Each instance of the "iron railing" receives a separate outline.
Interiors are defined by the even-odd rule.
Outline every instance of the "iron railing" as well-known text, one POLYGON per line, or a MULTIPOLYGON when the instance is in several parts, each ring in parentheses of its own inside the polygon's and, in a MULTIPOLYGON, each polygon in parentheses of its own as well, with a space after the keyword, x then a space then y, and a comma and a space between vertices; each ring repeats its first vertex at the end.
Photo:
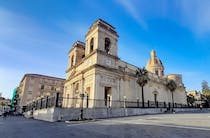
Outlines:
POLYGON ((135 100, 131 100, 127 99, 121 100, 101 99, 91 99, 87 97, 80 98, 76 98, 62 97, 58 95, 60 94, 56 94, 55 96, 41 98, 28 104, 25 108, 25 111, 29 111, 41 109, 55 107, 66 108, 170 108, 200 108, 200 106, 199 105, 193 106, 191 106, 184 104, 175 103, 173 104, 169 102, 170 103, 155 101, 149 101, 144 102, 144 107, 143 107, 143 103, 138 100, 140 99, 135 100))

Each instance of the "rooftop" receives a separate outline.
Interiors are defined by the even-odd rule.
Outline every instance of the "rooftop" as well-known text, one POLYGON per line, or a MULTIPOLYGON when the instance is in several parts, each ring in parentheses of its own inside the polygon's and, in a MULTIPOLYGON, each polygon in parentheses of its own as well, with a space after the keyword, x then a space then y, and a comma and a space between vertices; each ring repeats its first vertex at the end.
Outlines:
POLYGON ((22 82, 23 81, 25 77, 31 77, 29 76, 38 77, 45 77, 49 78, 62 80, 65 81, 65 79, 64 78, 60 78, 46 75, 38 74, 25 74, 21 81, 22 82))

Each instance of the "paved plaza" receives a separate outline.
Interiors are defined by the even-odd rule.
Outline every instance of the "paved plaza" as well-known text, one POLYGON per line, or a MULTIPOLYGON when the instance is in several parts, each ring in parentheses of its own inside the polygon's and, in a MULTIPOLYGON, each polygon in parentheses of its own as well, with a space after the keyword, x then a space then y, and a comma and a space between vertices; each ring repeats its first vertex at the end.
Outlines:
POLYGON ((132 137, 141 138, 210 138, 210 113, 186 113, 184 114, 170 114, 148 115, 131 117, 106 119, 98 120, 90 122, 74 122, 70 123, 58 122, 53 123, 41 121, 30 119, 26 119, 22 117, 9 117, 5 119, 0 118, 0 138, 61 138, 59 137, 66 138, 77 138, 75 137, 82 138, 97 138, 95 137, 104 138, 108 137, 113 138, 128 138, 132 137))

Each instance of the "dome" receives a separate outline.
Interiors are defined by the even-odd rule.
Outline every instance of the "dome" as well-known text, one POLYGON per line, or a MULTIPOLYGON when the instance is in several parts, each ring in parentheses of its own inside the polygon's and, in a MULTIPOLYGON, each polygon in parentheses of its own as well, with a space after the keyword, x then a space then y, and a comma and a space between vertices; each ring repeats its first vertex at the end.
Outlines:
POLYGON ((159 76, 164 76, 164 67, 162 61, 156 57, 156 53, 153 49, 151 52, 151 57, 147 63, 146 68, 147 70, 159 76))

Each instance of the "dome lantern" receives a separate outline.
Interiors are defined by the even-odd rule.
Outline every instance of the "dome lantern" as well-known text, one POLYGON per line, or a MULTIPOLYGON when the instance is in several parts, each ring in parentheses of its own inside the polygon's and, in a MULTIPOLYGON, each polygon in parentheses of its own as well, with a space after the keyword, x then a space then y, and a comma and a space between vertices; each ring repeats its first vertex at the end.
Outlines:
POLYGON ((164 75, 164 67, 161 61, 161 60, 156 57, 156 53, 155 50, 152 50, 151 52, 151 56, 148 62, 147 61, 146 69, 151 72, 159 76, 163 77, 164 75))

